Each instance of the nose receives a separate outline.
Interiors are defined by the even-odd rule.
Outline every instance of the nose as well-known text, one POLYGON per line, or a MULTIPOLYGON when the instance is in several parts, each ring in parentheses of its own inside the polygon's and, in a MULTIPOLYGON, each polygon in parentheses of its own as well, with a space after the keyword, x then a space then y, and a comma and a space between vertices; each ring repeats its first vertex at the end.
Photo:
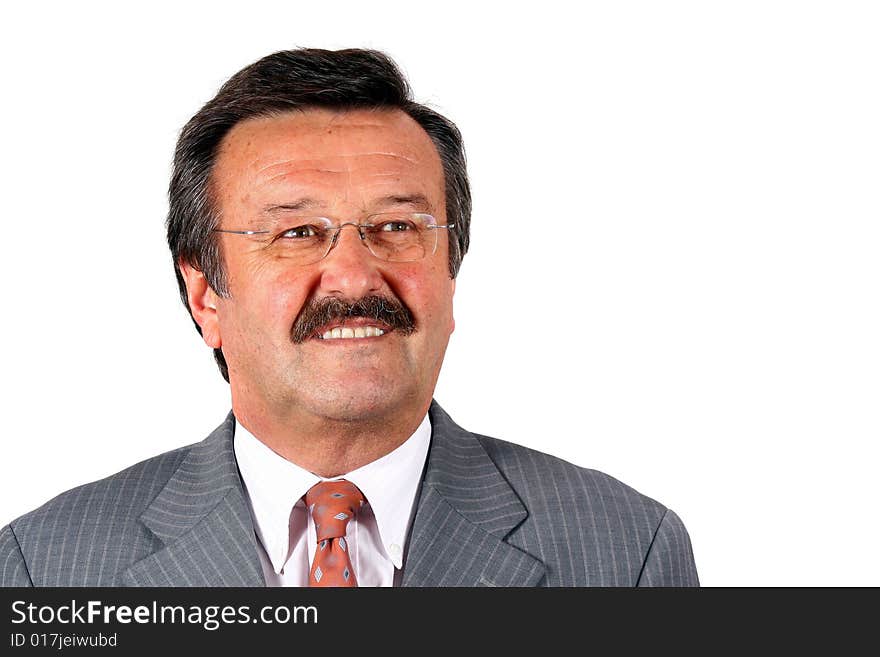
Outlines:
POLYGON ((342 225, 328 254, 318 263, 321 268, 321 292, 327 295, 336 295, 346 299, 358 299, 378 292, 385 286, 379 267, 380 260, 374 256, 360 236, 358 228, 355 224, 350 223, 342 225))

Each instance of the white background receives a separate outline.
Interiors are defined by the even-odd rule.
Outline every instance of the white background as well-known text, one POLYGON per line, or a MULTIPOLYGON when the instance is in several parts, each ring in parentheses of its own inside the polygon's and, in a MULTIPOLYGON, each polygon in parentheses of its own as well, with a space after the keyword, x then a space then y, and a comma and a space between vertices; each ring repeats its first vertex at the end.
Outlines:
POLYGON ((471 251, 465 259, 456 294, 457 326, 435 396, 463 427, 537 448, 612 475, 679 512, 690 532, 704 585, 880 585, 877 561, 880 362, 880 244, 880 12, 872 2, 637 2, 573 3, 249 2, 182 3, 140 11, 121 3, 37 3, 5 9, 0 43, 2 154, 2 452, 0 521, 5 522, 75 485, 111 474, 142 458, 200 439, 224 418, 229 393, 179 301, 163 230, 168 174, 177 131, 232 73, 271 51, 298 46, 381 48, 396 58, 413 83, 416 96, 455 120, 465 136, 475 201, 471 251))

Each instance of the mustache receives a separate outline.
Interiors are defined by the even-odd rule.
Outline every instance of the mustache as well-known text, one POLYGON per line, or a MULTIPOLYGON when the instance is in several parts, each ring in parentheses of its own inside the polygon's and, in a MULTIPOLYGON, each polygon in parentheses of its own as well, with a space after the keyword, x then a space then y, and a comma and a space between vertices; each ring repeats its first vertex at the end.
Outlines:
POLYGON ((291 330, 291 339, 297 345, 314 337, 317 330, 330 322, 360 317, 375 320, 405 335, 409 335, 416 331, 414 316, 411 311, 399 300, 371 294, 355 301, 350 301, 333 297, 327 297, 307 302, 299 314, 291 330))

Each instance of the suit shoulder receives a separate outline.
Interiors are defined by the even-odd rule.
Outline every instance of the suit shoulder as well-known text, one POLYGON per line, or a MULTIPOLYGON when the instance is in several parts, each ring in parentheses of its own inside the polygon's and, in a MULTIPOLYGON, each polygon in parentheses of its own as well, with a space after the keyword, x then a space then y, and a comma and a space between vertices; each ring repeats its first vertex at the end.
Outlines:
POLYGON ((560 458, 529 448, 493 438, 477 435, 477 439, 527 510, 527 518, 506 538, 511 544, 541 560, 546 567, 546 586, 585 586, 690 585, 698 582, 688 535, 677 516, 664 505, 611 476, 602 472, 577 466, 560 458))
MULTIPOLYGON (((66 491, 12 522, 0 541, 0 548, 5 547, 8 564, 5 569, 11 573, 14 581, 21 581, 23 571, 35 586, 118 586, 123 573, 132 565, 163 547, 163 540, 141 519, 165 491, 178 492, 194 487, 200 476, 208 477, 220 471, 219 461, 229 455, 232 419, 231 415, 203 441, 148 458, 108 477, 66 491)), ((180 513, 187 512, 187 503, 178 500, 180 513)))
POLYGON ((667 510, 664 505, 612 476, 600 471, 579 466, 558 457, 521 445, 484 435, 474 434, 500 471, 523 498, 529 498, 537 495, 546 496, 549 490, 562 497, 577 503, 581 497, 589 496, 591 500, 610 504, 619 509, 625 509, 659 523, 667 510))
POLYGON ((65 528, 78 527, 84 524, 94 526, 105 522, 110 518, 118 518, 123 511, 129 517, 137 518, 161 490, 194 445, 188 445, 144 460, 102 479, 81 485, 59 494, 39 507, 13 520, 10 524, 23 544, 38 535, 56 535, 64 532, 65 528))

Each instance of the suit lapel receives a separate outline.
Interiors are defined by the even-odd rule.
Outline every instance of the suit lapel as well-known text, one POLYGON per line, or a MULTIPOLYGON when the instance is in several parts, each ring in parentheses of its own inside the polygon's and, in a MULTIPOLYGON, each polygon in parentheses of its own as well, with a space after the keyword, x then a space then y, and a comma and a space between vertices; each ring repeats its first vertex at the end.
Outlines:
POLYGON ((234 419, 231 413, 221 426, 203 441, 191 448, 187 456, 161 492, 139 519, 162 544, 163 548, 136 563, 122 575, 123 584, 139 586, 265 586, 257 549, 256 538, 238 472, 233 449, 234 419))
MULTIPOLYGON (((542 562, 503 540, 528 516, 527 509, 488 456, 476 436, 458 427, 435 401, 431 404, 432 441, 411 534, 402 582, 406 586, 535 586, 544 578, 545 569, 542 562)), ((122 574, 122 584, 137 586, 265 586, 254 531, 235 460, 233 446, 234 420, 232 413, 208 438, 191 448, 187 457, 140 519, 146 527, 162 544, 161 549, 139 561, 122 574)))
POLYGON ((545 570, 542 562, 503 540, 529 515, 521 501, 494 464, 475 436, 457 426, 435 401, 430 410, 432 442, 411 535, 402 581, 403 586, 535 586, 543 578, 545 570))

